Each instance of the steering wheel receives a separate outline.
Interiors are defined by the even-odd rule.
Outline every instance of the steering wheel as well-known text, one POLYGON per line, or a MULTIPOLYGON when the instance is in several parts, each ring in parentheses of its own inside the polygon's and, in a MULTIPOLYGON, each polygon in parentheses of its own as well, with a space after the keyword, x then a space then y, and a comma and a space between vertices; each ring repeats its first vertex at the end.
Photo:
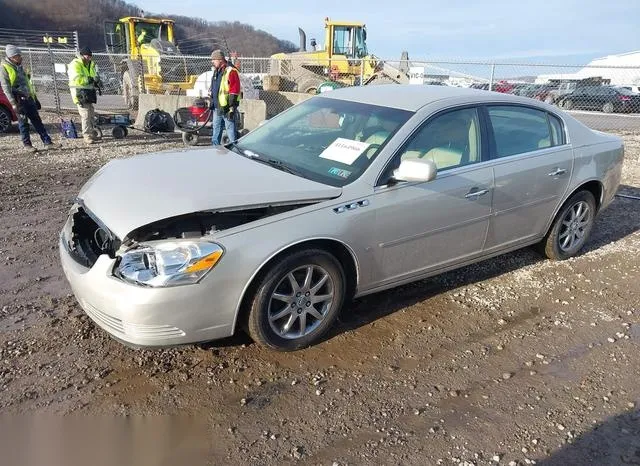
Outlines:
POLYGON ((375 151, 382 145, 378 144, 371 144, 362 154, 361 153, 352 164, 352 167, 359 168, 366 168, 370 162, 370 158, 367 154, 373 149, 375 151))
POLYGON ((370 144, 368 148, 363 152, 363 155, 366 155, 367 159, 369 159, 372 157, 369 155, 373 155, 381 146, 381 144, 377 144, 373 143, 374 144, 370 144))

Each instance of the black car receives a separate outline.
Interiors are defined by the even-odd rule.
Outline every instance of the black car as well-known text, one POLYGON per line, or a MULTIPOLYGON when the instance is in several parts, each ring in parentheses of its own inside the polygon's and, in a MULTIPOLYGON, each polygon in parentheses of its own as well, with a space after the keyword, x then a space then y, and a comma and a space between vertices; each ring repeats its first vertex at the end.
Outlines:
POLYGON ((579 88, 568 94, 562 96, 558 104, 566 110, 576 109, 593 110, 600 110, 606 113, 621 112, 640 112, 640 95, 621 87, 607 86, 589 86, 579 88))

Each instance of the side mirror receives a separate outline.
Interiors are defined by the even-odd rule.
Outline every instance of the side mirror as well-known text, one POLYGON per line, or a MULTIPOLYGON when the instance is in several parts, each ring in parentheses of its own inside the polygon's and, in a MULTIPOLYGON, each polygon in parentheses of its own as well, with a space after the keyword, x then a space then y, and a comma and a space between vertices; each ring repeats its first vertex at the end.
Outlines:
POLYGON ((437 166, 432 160, 412 159, 402 161, 398 169, 393 172, 393 179, 397 181, 416 182, 427 182, 435 179, 437 172, 437 166))

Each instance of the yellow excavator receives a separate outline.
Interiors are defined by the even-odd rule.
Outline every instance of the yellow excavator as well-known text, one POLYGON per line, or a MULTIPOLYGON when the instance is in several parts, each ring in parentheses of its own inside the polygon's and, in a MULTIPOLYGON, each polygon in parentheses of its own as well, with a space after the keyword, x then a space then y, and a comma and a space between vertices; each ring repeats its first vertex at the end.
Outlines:
POLYGON ((322 83, 331 80, 347 85, 390 83, 408 83, 408 54, 403 51, 399 67, 395 67, 369 54, 366 43, 367 33, 365 24, 360 22, 335 21, 325 18, 325 38, 324 47, 318 48, 315 39, 310 40, 311 50, 307 52, 305 32, 299 28, 300 48, 298 52, 288 53, 279 53, 271 56, 269 75, 280 76, 280 89, 315 94, 322 83))
POLYGON ((174 28, 174 21, 169 19, 136 17, 125 17, 115 21, 105 21, 105 41, 107 50, 110 54, 115 68, 121 77, 123 94, 128 107, 133 109, 138 107, 138 95, 143 92, 161 94, 180 94, 193 87, 198 76, 190 73, 188 64, 181 55, 175 43, 174 28))

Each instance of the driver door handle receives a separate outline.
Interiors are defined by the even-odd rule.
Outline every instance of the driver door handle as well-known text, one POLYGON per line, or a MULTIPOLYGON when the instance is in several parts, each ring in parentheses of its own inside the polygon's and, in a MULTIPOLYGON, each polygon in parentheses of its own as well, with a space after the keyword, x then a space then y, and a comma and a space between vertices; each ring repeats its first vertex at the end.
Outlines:
POLYGON ((471 190, 471 191, 465 195, 465 198, 470 199, 477 199, 477 198, 486 194, 489 192, 487 189, 478 190, 476 189, 478 188, 473 188, 477 190, 471 190))

